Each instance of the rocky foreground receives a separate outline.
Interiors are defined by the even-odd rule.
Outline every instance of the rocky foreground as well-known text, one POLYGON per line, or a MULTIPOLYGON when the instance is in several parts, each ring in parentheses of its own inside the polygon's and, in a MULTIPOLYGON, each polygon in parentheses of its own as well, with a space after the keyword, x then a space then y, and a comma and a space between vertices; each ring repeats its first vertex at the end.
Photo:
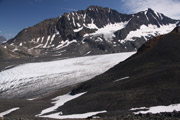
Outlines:
MULTIPOLYGON (((171 113, 167 113, 151 114, 152 113, 144 114, 140 114, 136 115, 132 114, 118 115, 110 117, 94 118, 78 119, 63 119, 66 120, 180 120, 180 112, 175 111, 171 113)), ((55 120, 57 119, 41 118, 18 118, 6 117, 4 118, 0 118, 0 120, 55 120)))

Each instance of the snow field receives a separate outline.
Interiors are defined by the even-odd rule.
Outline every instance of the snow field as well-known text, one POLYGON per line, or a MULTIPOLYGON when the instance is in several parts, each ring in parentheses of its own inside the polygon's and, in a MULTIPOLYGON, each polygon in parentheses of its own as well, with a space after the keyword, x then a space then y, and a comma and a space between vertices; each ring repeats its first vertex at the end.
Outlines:
POLYGON ((136 52, 129 52, 125 53, 120 53, 114 54, 100 55, 83 57, 67 59, 47 62, 29 63, 17 66, 13 68, 0 72, 0 94, 0 98, 15 98, 13 97, 19 98, 23 97, 32 98, 36 98, 38 95, 43 94, 47 94, 47 93, 63 87, 72 85, 88 80, 106 71, 118 63, 125 60, 126 59, 135 53, 136 52))

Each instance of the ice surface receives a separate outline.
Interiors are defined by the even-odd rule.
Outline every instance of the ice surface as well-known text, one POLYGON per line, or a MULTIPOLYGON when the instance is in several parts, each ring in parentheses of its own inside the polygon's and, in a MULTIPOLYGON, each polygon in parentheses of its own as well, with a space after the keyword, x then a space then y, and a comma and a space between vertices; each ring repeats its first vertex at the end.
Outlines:
POLYGON ((180 104, 171 104, 173 105, 165 106, 155 106, 147 108, 146 107, 134 108, 130 109, 133 110, 142 110, 142 111, 134 112, 134 114, 140 114, 138 113, 145 114, 150 113, 154 114, 162 112, 167 112, 180 111, 180 104), (141 109, 149 109, 147 110, 143 110, 141 109))
POLYGON ((21 108, 17 107, 15 108, 13 108, 8 110, 1 113, 0 112, 0 117, 2 117, 10 113, 19 109, 21 108))
POLYGON ((26 96, 30 98, 34 98, 40 94, 44 94, 51 91, 67 86, 79 83, 90 79, 106 71, 118 63, 125 60, 126 59, 135 53, 136 52, 129 52, 125 53, 121 53, 113 54, 102 55, 90 56, 75 58, 61 60, 46 62, 31 63, 20 65, 10 69, 0 72, 1 79, 0 82, 0 98, 6 98, 19 97, 26 96))

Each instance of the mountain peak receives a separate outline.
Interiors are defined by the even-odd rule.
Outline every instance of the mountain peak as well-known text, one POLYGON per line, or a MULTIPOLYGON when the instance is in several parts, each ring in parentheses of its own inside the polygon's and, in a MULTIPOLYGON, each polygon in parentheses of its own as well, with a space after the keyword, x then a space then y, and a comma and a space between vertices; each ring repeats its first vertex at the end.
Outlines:
POLYGON ((104 7, 97 6, 91 5, 93 6, 90 6, 86 9, 102 9, 104 7))
POLYGON ((148 8, 147 11, 153 11, 154 13, 154 10, 150 8, 148 8))
POLYGON ((89 11, 98 10, 109 10, 107 11, 112 10, 110 8, 98 6, 92 6, 94 5, 90 6, 85 10, 91 10, 89 11))

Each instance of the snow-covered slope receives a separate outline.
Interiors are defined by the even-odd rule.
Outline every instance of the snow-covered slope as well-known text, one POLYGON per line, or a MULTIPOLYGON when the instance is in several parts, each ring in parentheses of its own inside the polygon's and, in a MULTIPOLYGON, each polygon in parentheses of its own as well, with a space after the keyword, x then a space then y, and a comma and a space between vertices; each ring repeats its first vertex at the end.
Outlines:
POLYGON ((36 97, 36 95, 41 94, 47 93, 47 91, 50 92, 58 88, 58 89, 67 86, 79 83, 90 79, 91 78, 104 72, 118 63, 124 60, 136 52, 129 52, 127 53, 120 53, 116 54, 102 55, 83 57, 67 59, 47 62, 31 63, 20 65, 10 69, 0 72, 1 79, 0 82, 0 97, 3 98, 24 97, 36 97))

